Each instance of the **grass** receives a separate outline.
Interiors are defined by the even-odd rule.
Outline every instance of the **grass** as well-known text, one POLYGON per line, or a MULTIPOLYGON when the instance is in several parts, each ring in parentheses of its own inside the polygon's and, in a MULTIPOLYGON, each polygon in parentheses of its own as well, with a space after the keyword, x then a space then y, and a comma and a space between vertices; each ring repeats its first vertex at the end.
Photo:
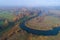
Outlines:
POLYGON ((45 21, 44 19, 45 23, 50 24, 54 26, 56 26, 57 23, 59 27, 60 25, 60 19, 56 17, 52 16, 46 16, 45 21))
MULTIPOLYGON (((7 26, 4 30, 0 32, 0 36, 5 32, 9 31, 13 26, 7 26)), ((25 16, 25 17, 19 20, 20 23, 29 18, 30 17, 25 16)), ((1 24, 3 24, 2 21, 1 24)))
POLYGON ((0 12, 0 16, 1 18, 5 18, 11 20, 16 16, 12 15, 14 14, 7 11, 6 12, 2 11, 4 12, 0 12))
MULTIPOLYGON (((48 30, 54 28, 52 27, 56 27, 60 26, 60 19, 58 17, 50 16, 45 16, 45 18, 42 22, 38 22, 40 21, 38 20, 33 19, 28 22, 27 23, 27 27, 31 27, 30 28, 41 30, 39 29, 48 30)), ((40 17, 39 16, 39 18, 40 18, 40 17)))
MULTIPOLYGON (((0 18, 4 18, 10 20, 8 21, 12 21, 12 20, 15 16, 14 17, 13 13, 7 11, 4 11, 0 12, 0 18)), ((8 26, 9 27, 6 27, 2 32, 1 30, 0 35, 2 35, 2 34, 12 28, 8 26)), ((0 25, 3 25, 5 23, 2 21, 0 21, 0 25)))
POLYGON ((0 21, 0 25, 3 25, 5 23, 2 21, 0 21))
POLYGON ((0 36, 2 36, 3 33, 8 31, 13 27, 11 26, 7 26, 4 30, 0 32, 0 36))

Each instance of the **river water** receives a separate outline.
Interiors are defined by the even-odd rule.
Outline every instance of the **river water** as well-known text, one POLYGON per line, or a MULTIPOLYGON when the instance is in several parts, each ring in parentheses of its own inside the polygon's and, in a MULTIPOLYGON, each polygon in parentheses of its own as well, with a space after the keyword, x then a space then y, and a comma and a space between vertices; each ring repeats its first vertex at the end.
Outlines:
POLYGON ((60 26, 56 27, 55 27, 51 30, 37 30, 29 28, 25 25, 25 21, 26 22, 32 19, 33 18, 38 17, 36 16, 40 16, 38 15, 33 17, 32 17, 27 20, 23 21, 20 25, 21 28, 29 33, 31 33, 37 35, 49 36, 53 36, 58 34, 60 30, 60 26))

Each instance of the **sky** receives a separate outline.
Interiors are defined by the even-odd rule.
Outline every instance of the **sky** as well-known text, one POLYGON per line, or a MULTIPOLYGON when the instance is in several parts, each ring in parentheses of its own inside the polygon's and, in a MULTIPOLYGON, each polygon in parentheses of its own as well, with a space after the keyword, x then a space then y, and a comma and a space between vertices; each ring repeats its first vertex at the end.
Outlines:
POLYGON ((60 0, 0 0, 0 6, 60 6, 60 0))

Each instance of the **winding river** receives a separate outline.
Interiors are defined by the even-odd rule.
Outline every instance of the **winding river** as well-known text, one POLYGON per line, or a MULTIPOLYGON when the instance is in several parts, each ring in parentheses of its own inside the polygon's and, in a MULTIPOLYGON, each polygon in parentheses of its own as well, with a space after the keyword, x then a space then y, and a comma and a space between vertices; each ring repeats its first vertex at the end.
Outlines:
POLYGON ((25 23, 26 22, 38 16, 39 16, 39 14, 35 16, 23 21, 20 25, 21 28, 29 33, 31 33, 37 35, 48 36, 54 36, 58 34, 60 30, 60 27, 55 27, 51 30, 38 30, 32 29, 26 26, 25 23))

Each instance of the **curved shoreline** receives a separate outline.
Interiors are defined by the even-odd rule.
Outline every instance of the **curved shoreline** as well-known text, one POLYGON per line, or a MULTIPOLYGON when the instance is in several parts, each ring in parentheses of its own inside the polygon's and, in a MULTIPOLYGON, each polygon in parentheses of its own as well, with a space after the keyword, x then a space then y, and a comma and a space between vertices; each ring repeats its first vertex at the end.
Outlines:
POLYGON ((59 27, 55 27, 51 30, 37 30, 29 28, 25 25, 25 22, 29 20, 38 16, 37 14, 37 16, 29 18, 28 20, 23 21, 20 25, 21 28, 29 33, 31 33, 37 35, 48 36, 53 36, 58 34, 60 30, 60 25, 59 27))

